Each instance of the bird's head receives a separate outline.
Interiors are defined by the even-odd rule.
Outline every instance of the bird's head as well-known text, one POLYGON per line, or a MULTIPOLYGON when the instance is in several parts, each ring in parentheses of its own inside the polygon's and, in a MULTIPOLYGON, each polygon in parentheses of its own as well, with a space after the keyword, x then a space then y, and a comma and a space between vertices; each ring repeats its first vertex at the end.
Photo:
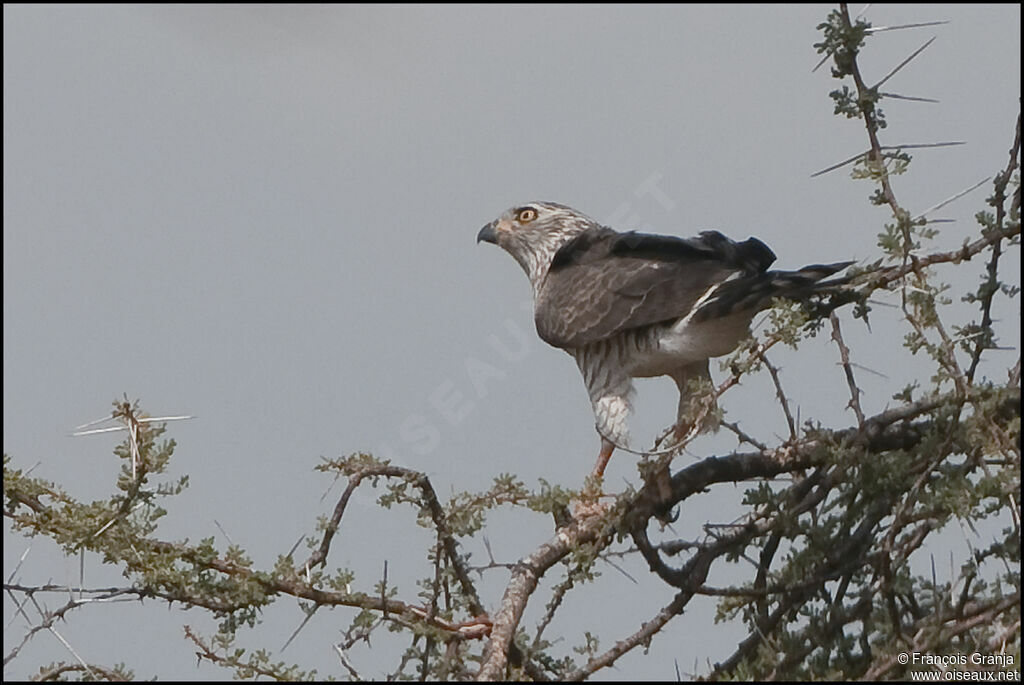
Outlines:
POLYGON ((477 240, 493 243, 503 248, 518 261, 536 288, 544 276, 555 254, 561 246, 584 231, 594 228, 599 228, 599 224, 589 217, 567 206, 550 202, 532 202, 512 207, 495 220, 485 225, 478 233, 477 240))

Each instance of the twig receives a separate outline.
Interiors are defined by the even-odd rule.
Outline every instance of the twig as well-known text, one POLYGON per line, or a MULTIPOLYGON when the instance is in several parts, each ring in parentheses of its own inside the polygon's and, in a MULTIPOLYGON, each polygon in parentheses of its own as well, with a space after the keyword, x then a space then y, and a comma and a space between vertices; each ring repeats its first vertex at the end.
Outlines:
POLYGON ((736 434, 741 443, 745 442, 764 451, 768 449, 767 445, 750 436, 741 429, 737 423, 731 423, 723 420, 720 424, 722 426, 736 434))
POLYGON ((839 320, 834 312, 830 314, 830 319, 832 326, 832 339, 836 342, 839 349, 842 364, 851 396, 849 405, 854 411, 858 421, 858 426, 863 426, 865 417, 861 407, 859 397, 862 392, 857 385, 853 375, 849 357, 849 350, 845 344, 842 337, 839 320))
POLYGON ((789 408, 788 400, 782 387, 776 367, 770 363, 765 354, 761 353, 758 357, 767 368, 771 377, 776 390, 776 394, 787 421, 791 441, 796 441, 798 436, 794 420, 789 408))
MULTIPOLYGON (((1021 114, 1018 112, 1014 141, 1011 147, 1007 166, 996 179, 992 203, 996 209, 995 226, 997 232, 1003 227, 1005 216, 1005 191, 1018 165, 1018 158, 1021 147, 1021 114)), ((992 300, 998 289, 998 265, 1001 254, 1001 240, 997 239, 992 244, 992 253, 986 269, 986 278, 981 299, 981 308, 982 314, 980 326, 982 332, 990 332, 993 321, 991 315, 992 300)), ((984 349, 991 345, 990 335, 986 335, 975 343, 966 377, 968 383, 972 383, 984 349)))

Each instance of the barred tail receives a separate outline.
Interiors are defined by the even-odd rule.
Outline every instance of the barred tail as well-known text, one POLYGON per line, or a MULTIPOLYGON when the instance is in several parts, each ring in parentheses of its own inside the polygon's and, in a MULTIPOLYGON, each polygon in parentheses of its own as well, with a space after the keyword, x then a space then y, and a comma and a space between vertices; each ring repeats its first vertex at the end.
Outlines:
POLYGON ((763 309, 769 306, 773 298, 780 297, 797 300, 843 293, 843 288, 850 280, 850 276, 842 276, 829 280, 823 280, 855 263, 853 260, 828 264, 818 264, 806 266, 796 271, 769 271, 743 274, 722 283, 701 305, 692 318, 697 322, 724 317, 737 312, 763 309))

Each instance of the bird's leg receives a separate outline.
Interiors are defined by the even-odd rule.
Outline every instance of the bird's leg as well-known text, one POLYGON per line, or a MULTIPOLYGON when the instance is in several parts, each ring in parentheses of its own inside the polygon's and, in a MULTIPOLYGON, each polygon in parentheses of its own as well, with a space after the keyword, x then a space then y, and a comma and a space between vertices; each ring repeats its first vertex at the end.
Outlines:
POLYGON ((615 444, 602 436, 601 447, 598 458, 592 473, 592 477, 597 480, 603 479, 603 475, 608 462, 615 448, 615 444))
MULTIPOLYGON (((681 367, 670 375, 675 382, 680 394, 677 413, 677 419, 674 432, 674 437, 677 443, 686 437, 693 429, 696 418, 693 414, 700 413, 694 400, 699 398, 694 397, 690 381, 699 380, 710 382, 709 361, 705 360, 681 367)), ((711 422, 706 417, 702 422, 701 430, 712 428, 711 422)))
POLYGON ((585 483, 580 500, 576 501, 574 507, 574 516, 578 518, 591 516, 604 513, 604 509, 598 500, 602 494, 603 475, 608 462, 615 448, 615 444, 602 436, 601 447, 595 467, 585 483))
POLYGON ((584 499, 592 502, 602 495, 602 491, 603 475, 608 462, 615 448, 615 444, 606 438, 602 437, 600 450, 596 464, 592 472, 585 482, 583 493, 584 499))
POLYGON ((604 473, 610 458, 617 445, 628 443, 628 419, 630 411, 631 378, 626 368, 622 367, 615 356, 603 354, 591 347, 579 348, 575 356, 584 379, 594 412, 596 431, 601 439, 601 446, 596 463, 581 492, 581 502, 576 512, 585 516, 588 509, 601 513, 597 501, 600 496, 604 473))
MULTIPOLYGON (((710 381, 709 364, 706 360, 682 366, 670 375, 675 382, 680 394, 677 413, 677 419, 673 430, 674 446, 678 446, 686 437, 692 433, 701 412, 695 401, 700 397, 694 397, 691 381, 698 379, 710 381)), ((670 503, 673 493, 669 461, 663 461, 657 470, 647 476, 647 480, 653 487, 653 493, 658 503, 670 503)), ((673 520, 667 511, 657 517, 664 525, 673 520)), ((701 430, 709 427, 706 417, 701 422, 701 430)))

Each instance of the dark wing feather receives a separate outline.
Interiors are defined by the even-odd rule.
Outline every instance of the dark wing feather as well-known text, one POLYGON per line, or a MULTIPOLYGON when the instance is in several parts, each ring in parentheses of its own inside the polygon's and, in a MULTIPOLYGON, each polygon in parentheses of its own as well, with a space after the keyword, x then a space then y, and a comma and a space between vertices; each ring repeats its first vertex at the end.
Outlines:
POLYGON ((802 300, 812 297, 833 296, 844 297, 848 302, 853 294, 845 287, 850 277, 841 277, 827 281, 823 280, 853 264, 852 260, 830 264, 819 264, 806 266, 796 271, 768 271, 747 275, 722 284, 700 307, 694 314, 693 321, 698 322, 724 317, 736 311, 751 309, 760 309, 768 306, 772 298, 780 297, 796 300, 802 300))
POLYGON ((707 289, 738 272, 754 274, 764 271, 776 258, 770 249, 754 238, 737 243, 716 232, 704 232, 698 238, 685 239, 636 233, 619 233, 607 228, 585 231, 565 245, 556 253, 537 298, 535 318, 538 333, 543 340, 556 347, 577 347, 608 338, 626 330, 672 320, 687 315, 707 289))

